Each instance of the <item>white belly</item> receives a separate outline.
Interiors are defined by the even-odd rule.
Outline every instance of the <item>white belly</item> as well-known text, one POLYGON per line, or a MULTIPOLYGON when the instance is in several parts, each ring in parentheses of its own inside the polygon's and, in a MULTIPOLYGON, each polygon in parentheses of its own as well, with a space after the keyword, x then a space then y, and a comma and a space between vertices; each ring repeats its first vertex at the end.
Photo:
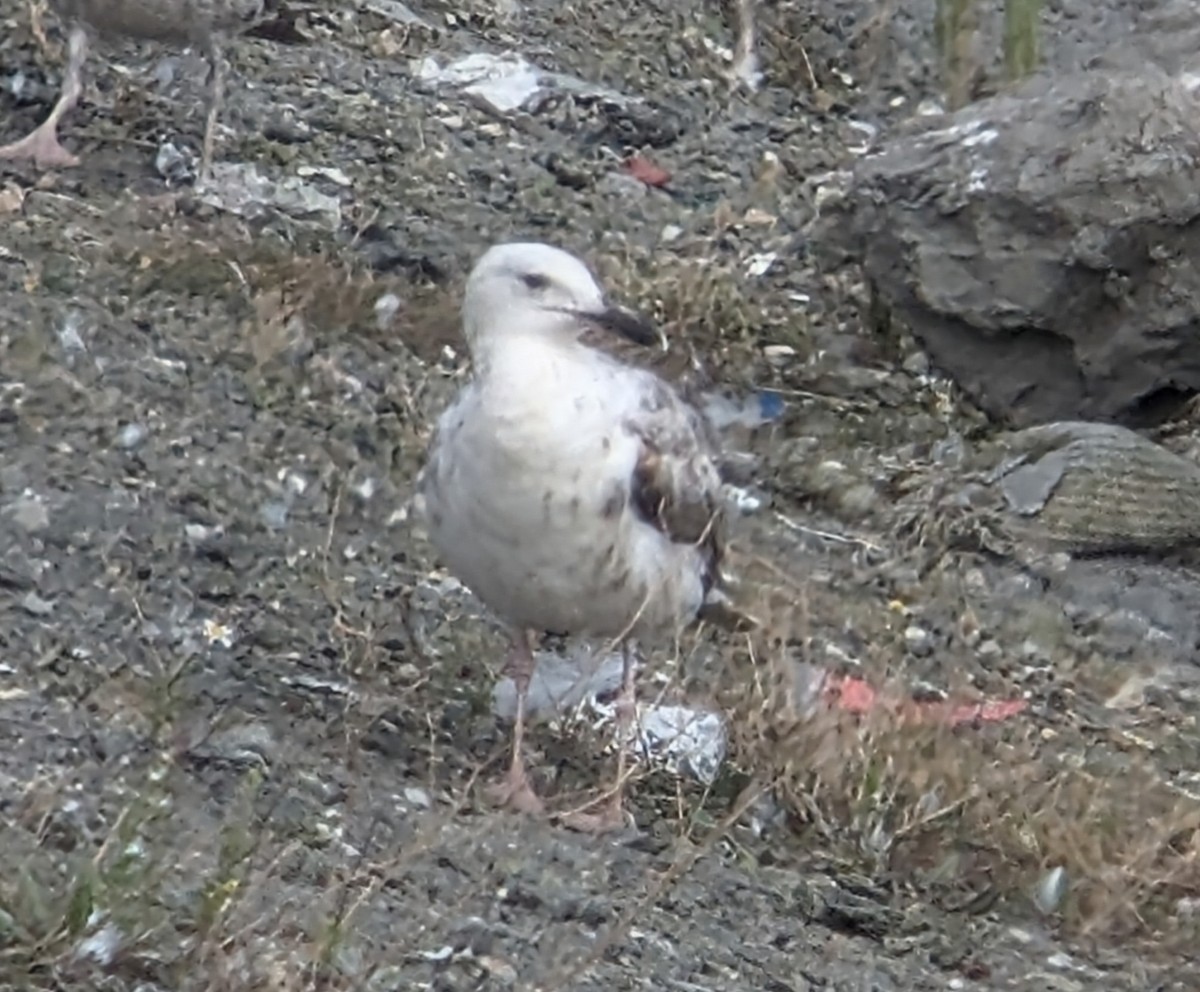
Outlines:
POLYGON ((642 637, 672 632, 693 617, 703 601, 701 556, 691 545, 676 545, 636 516, 627 502, 628 485, 639 453, 638 441, 620 428, 600 396, 579 395, 556 410, 539 402, 538 417, 504 403, 491 404, 479 394, 447 412, 443 425, 444 449, 431 455, 424 484, 429 535, 446 565, 495 613, 514 626, 599 637, 615 637, 628 632, 642 637))

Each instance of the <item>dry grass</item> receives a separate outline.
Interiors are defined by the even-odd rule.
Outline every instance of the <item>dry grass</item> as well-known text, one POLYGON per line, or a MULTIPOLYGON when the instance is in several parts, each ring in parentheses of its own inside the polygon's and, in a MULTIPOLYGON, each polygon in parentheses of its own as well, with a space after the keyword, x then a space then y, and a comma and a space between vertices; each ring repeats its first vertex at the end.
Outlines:
POLYGON ((359 254, 352 251, 301 251, 284 241, 264 234, 251 238, 179 226, 147 236, 130 260, 137 271, 135 294, 140 297, 156 294, 177 298, 213 298, 242 303, 247 320, 237 329, 260 369, 289 349, 296 333, 317 335, 317 344, 328 346, 355 340, 389 348, 410 347, 423 358, 434 359, 442 345, 458 342, 455 287, 441 287, 395 275, 374 273, 359 254), (377 304, 387 294, 396 296, 396 308, 382 313, 377 304))
POLYGON ((669 348, 667 354, 626 354, 624 359, 650 365, 663 376, 687 388, 717 387, 736 391, 777 384, 778 372, 764 358, 762 347, 766 342, 793 347, 797 364, 801 365, 812 351, 807 316, 803 309, 779 302, 744 274, 746 261, 735 252, 713 251, 712 238, 720 235, 728 205, 721 206, 711 220, 712 229, 683 244, 647 255, 628 251, 624 257, 604 257, 593 259, 602 284, 610 288, 612 298, 634 307, 657 323, 669 348))
MULTIPOLYGON (((984 78, 990 71, 990 58, 985 46, 983 22, 991 13, 973 0, 938 0, 935 22, 935 40, 942 59, 943 83, 947 106, 951 110, 959 109, 974 99, 984 78)), ((1008 82, 1017 82, 1037 70, 1040 57, 1040 32, 1041 0, 1005 0, 999 46, 1008 82)))
POLYGON ((803 716, 796 697, 796 663, 811 660, 815 615, 852 623, 868 648, 863 674, 886 695, 907 699, 912 687, 896 666, 882 607, 874 617, 811 583, 789 583, 773 570, 777 584, 762 592, 758 615, 770 618, 767 626, 731 656, 732 689, 727 696, 738 764, 752 777, 755 789, 771 788, 787 805, 798 844, 942 906, 1001 907, 1018 918, 1038 913, 1038 890, 1054 868, 1066 871, 1067 897, 1047 911, 1068 935, 1099 942, 1132 939, 1166 952, 1195 945, 1197 924, 1183 908, 1200 895, 1200 799, 1169 783, 1150 739, 1084 726, 1072 718, 1047 723, 1037 707, 1004 724, 957 729, 915 720, 913 707, 879 707, 863 717, 824 707, 803 716))

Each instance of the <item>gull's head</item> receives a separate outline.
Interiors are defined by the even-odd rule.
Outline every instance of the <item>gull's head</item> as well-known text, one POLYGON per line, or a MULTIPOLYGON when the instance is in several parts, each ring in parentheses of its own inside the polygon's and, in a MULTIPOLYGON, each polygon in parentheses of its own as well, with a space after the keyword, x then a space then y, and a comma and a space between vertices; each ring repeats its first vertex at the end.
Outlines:
POLYGON ((588 326, 600 327, 647 346, 660 342, 652 325, 630 311, 607 304, 603 291, 586 265, 568 252, 542 243, 505 243, 490 248, 477 262, 467 282, 463 311, 464 331, 473 352, 481 345, 507 335, 541 335, 573 342, 588 326))

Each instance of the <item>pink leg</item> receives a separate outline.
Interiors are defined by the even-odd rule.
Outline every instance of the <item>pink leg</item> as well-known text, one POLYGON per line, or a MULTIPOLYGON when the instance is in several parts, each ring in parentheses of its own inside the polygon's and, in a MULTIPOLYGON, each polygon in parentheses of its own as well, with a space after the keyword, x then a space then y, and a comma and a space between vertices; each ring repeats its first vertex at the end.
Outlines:
POLYGON ((567 826, 583 832, 598 833, 619 829, 627 825, 628 817, 623 804, 623 792, 625 776, 626 754, 630 730, 633 726, 636 718, 635 671, 631 647, 627 643, 622 647, 623 657, 622 683, 616 706, 616 733, 618 745, 617 770, 614 784, 598 802, 595 811, 582 810, 563 816, 563 823, 567 826))
POLYGON ((758 63, 754 14, 754 0, 736 0, 735 7, 737 18, 734 58, 730 70, 730 75, 735 83, 740 83, 751 91, 757 90, 762 78, 758 63))
POLYGON ((522 751, 526 702, 530 682, 536 663, 532 653, 528 631, 520 630, 514 633, 512 649, 506 669, 513 679, 517 690, 517 709, 513 732, 511 765, 504 779, 489 788, 489 796, 494 803, 530 814, 542 814, 544 807, 528 779, 522 751))
POLYGON ((43 56, 51 61, 58 61, 63 56, 58 45, 52 45, 45 31, 44 18, 47 6, 47 0, 28 0, 31 32, 43 56))
POLYGON ((68 60, 62 91, 58 101, 45 121, 23 139, 0 148, 0 159, 20 160, 30 159, 39 167, 69 167, 78 165, 81 160, 60 144, 57 135, 57 126, 64 115, 76 105, 82 93, 82 71, 87 53, 87 35, 83 28, 77 25, 70 29, 68 44, 68 60))
POLYGON ((215 145, 215 134, 218 117, 223 104, 224 86, 224 66, 222 48, 214 42, 209 55, 211 69, 209 85, 208 105, 198 180, 201 184, 209 178, 215 145))

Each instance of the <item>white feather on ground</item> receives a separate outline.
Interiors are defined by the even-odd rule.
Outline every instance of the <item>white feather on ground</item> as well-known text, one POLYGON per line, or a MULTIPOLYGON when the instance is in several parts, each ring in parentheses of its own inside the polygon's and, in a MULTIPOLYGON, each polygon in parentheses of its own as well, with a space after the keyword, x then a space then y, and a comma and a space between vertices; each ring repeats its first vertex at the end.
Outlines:
MULTIPOLYGON (((521 697, 533 667, 529 633, 543 631, 614 639, 670 637, 695 618, 718 579, 723 548, 721 483, 714 437, 703 416, 655 373, 626 364, 583 341, 601 327, 651 343, 655 333, 627 312, 609 306, 587 266, 567 253, 545 245, 524 243, 495 246, 479 260, 468 282, 463 309, 464 329, 473 362, 473 377, 438 422, 419 484, 429 536, 447 566, 513 630, 511 669, 521 697)), ((525 775, 520 749, 524 714, 519 701, 512 766, 497 798, 530 812, 542 808, 525 775)), ((607 828, 623 821, 618 782, 602 815, 574 818, 576 826, 607 828)), ((621 717, 630 718, 633 704, 632 669, 627 653, 621 717)))

